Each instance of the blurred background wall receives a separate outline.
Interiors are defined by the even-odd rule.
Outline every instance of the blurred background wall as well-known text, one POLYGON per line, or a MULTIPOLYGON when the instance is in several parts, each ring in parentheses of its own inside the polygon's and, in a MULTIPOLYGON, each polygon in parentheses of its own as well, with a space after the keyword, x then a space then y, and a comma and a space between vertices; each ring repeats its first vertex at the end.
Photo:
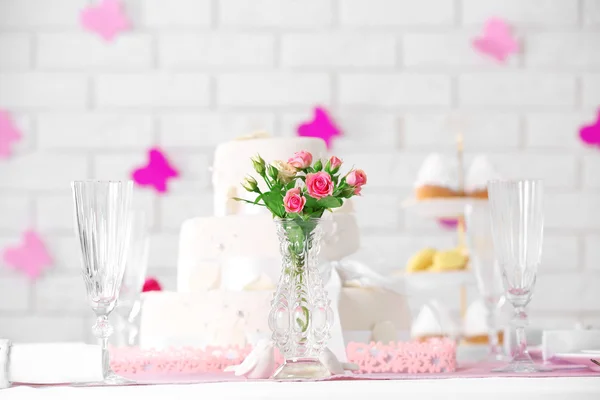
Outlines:
MULTIPOLYGON (((183 174, 162 197, 149 190, 138 191, 136 202, 151 213, 153 224, 149 274, 157 276, 166 287, 174 290, 178 232, 183 219, 212 213, 210 167, 214 145, 260 128, 281 136, 295 135, 296 124, 310 119, 314 105, 326 105, 344 132, 333 151, 369 172, 370 185, 355 203, 366 247, 382 255, 385 269, 403 268, 410 254, 426 246, 452 246, 456 236, 402 210, 399 204, 411 195, 415 175, 424 157, 432 151, 453 154, 456 130, 464 132, 467 159, 486 152, 505 177, 537 177, 547 181, 547 225, 543 264, 531 308, 533 321, 548 326, 572 326, 575 322, 600 323, 600 151, 585 148, 576 136, 579 126, 593 121, 600 102, 600 0, 132 0, 124 2, 134 28, 109 44, 79 27, 79 13, 91 0, 0 0, 0 107, 12 112, 24 135, 12 158, 0 161, 0 248, 18 242, 21 232, 30 226, 41 232, 55 260, 55 266, 34 283, 0 264, 0 336, 23 340, 79 340, 89 335, 91 312, 84 300, 77 243, 74 236, 69 181, 84 178, 127 179, 132 169, 145 163, 147 148, 160 144, 183 174), (471 49, 471 40, 482 33, 485 21, 492 16, 504 17, 514 28, 523 50, 502 66, 471 49)), ((458 294, 448 294, 446 303, 457 310, 458 294)))

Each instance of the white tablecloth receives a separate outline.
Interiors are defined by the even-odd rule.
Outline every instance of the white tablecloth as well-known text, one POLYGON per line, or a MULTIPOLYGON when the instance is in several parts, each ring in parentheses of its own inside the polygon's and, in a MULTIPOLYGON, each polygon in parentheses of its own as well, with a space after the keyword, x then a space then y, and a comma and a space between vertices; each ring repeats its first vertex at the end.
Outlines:
POLYGON ((577 400, 600 400, 600 377, 595 378, 512 378, 409 380, 383 381, 343 381, 292 383, 272 382, 241 382, 115 387, 49 387, 35 388, 21 386, 0 390, 0 400, 31 400, 42 399, 79 400, 155 400, 177 400, 181 399, 200 400, 227 399, 244 400, 248 399, 309 400, 365 399, 370 400, 431 400, 438 399, 483 400, 545 400, 558 399, 577 400))

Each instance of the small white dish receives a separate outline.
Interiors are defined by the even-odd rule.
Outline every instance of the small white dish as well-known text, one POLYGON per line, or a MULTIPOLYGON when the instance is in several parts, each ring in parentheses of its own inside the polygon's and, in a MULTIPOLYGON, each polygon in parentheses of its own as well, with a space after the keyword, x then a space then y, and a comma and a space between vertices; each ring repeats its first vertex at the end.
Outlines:
POLYGON ((457 287, 465 285, 470 285, 475 283, 475 279, 471 270, 462 270, 460 271, 436 272, 422 272, 404 273, 397 276, 403 277, 403 279, 409 292, 431 291, 448 287, 457 287))
POLYGON ((463 197, 454 197, 452 198, 435 198, 423 200, 419 200, 412 198, 405 200, 402 204, 403 207, 416 214, 425 218, 448 219, 452 219, 460 217, 464 215, 464 211, 467 204, 482 203, 487 202, 487 199, 483 199, 463 197))
POLYGON ((560 354, 554 354, 552 358, 554 361, 554 359, 570 363, 571 364, 584 366, 596 372, 600 372, 600 353, 597 357, 589 354, 581 353, 562 353, 560 354))

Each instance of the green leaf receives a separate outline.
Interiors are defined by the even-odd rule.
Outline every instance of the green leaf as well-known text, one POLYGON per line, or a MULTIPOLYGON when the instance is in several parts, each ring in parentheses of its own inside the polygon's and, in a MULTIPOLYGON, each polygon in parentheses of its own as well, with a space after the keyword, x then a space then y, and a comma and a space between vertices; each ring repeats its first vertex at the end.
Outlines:
POLYGON ((343 204, 342 200, 336 197, 332 196, 328 196, 326 197, 321 199, 317 201, 317 205, 320 207, 328 209, 329 208, 335 208, 339 207, 343 204))
POLYGON ((255 202, 244 199, 235 197, 232 197, 233 200, 244 202, 250 204, 262 206, 264 206, 264 204, 258 204, 258 202, 260 198, 260 196, 254 201, 255 202))
POLYGON ((283 194, 279 191, 272 191, 268 192, 263 192, 263 200, 267 208, 275 215, 283 219, 285 215, 285 209, 283 205, 283 194))
POLYGON ((321 160, 317 160, 314 165, 314 167, 313 165, 314 171, 318 172, 322 170, 323 166, 322 162, 321 160))
POLYGON ((318 204, 316 199, 310 196, 306 195, 305 196, 306 199, 305 208, 313 208, 318 207, 318 204))
POLYGON ((321 209, 319 210, 318 210, 311 212, 309 216, 312 218, 321 218, 323 214, 324 210, 325 209, 321 209))
POLYGON ((292 180, 292 181, 288 183, 285 187, 286 192, 291 189, 295 187, 295 182, 296 184, 295 180, 292 180))
POLYGON ((253 203, 254 204, 258 204, 258 203, 262 198, 263 194, 261 193, 256 199, 253 203))

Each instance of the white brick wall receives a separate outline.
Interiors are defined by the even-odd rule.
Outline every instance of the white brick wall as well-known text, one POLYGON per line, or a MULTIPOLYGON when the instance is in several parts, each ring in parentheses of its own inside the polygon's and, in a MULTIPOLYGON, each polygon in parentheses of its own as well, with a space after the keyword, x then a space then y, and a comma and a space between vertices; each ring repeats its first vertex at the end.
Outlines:
POLYGON ((418 27, 420 26, 427 27, 440 25, 445 26, 452 24, 455 11, 451 2, 443 0, 424 0, 417 2, 409 0, 347 0, 340 2, 340 13, 339 17, 341 25, 358 26, 366 26, 371 28, 390 27, 400 27, 407 26, 418 27))
POLYGON ((217 105, 226 107, 231 106, 263 107, 308 106, 317 103, 329 104, 331 97, 330 80, 325 73, 290 73, 270 72, 268 73, 260 73, 222 74, 217 77, 217 105))
MULTIPOLYGON (((17 243, 23 230, 32 226, 42 233, 56 263, 34 284, 0 262, 0 336, 24 340, 78 340, 89 338, 91 313, 83 294, 78 244, 74 235, 70 180, 90 178, 128 179, 133 168, 146 164, 146 148, 160 144, 182 176, 170 184, 170 193, 161 197, 146 189, 136 190, 136 206, 149 212, 152 231, 150 270, 169 288, 174 288, 178 233, 182 220, 212 213, 212 195, 209 169, 215 144, 261 128, 282 136, 293 136, 297 125, 311 118, 314 104, 326 105, 344 131, 344 137, 335 141, 335 152, 369 172, 370 188, 354 203, 366 250, 384 270, 402 267, 413 252, 425 246, 454 246, 456 238, 435 223, 403 211, 398 205, 411 195, 413 180, 424 157, 433 150, 453 155, 456 129, 463 131, 468 162, 479 153, 487 153, 506 177, 537 177, 545 179, 547 223, 543 261, 532 307, 532 319, 547 326, 569 327, 577 320, 600 322, 600 151, 584 147, 577 138, 580 125, 594 121, 600 104, 600 0, 124 0, 133 28, 110 44, 79 28, 79 10, 95 0, 0 0, 0 108, 9 110, 25 135, 10 160, 0 160, 0 248, 17 243), (505 17, 513 26, 522 51, 502 66, 471 49, 471 40, 482 32, 484 22, 491 16, 505 17)), ((455 311, 459 297, 450 292, 442 298, 455 311)))
POLYGON ((59 73, 1 73, 0 78, 0 107, 13 108, 73 108, 82 109, 86 106, 87 92, 86 77, 80 73, 73 74, 59 73))
POLYGON ((91 35, 85 36, 76 31, 68 33, 52 33, 40 34, 38 37, 36 58, 38 66, 46 70, 80 70, 84 69, 113 70, 132 70, 139 71, 151 67, 153 62, 152 43, 150 35, 144 34, 131 34, 118 38, 110 47, 100 38, 91 35))
POLYGON ((394 35, 354 33, 350 32, 329 33, 309 34, 304 33, 283 35, 281 42, 281 62, 283 66, 296 67, 390 67, 396 64, 396 41, 394 35))
POLYGON ((340 103, 345 106, 384 107, 413 106, 449 106, 451 101, 451 86, 449 77, 441 74, 397 74, 383 73, 371 74, 358 73, 354 74, 340 74, 339 83, 339 91, 340 103))
POLYGON ((248 68, 273 65, 275 37, 267 34, 186 34, 164 34, 158 39, 159 64, 167 68, 199 68, 214 67, 227 68, 244 67, 248 68))

